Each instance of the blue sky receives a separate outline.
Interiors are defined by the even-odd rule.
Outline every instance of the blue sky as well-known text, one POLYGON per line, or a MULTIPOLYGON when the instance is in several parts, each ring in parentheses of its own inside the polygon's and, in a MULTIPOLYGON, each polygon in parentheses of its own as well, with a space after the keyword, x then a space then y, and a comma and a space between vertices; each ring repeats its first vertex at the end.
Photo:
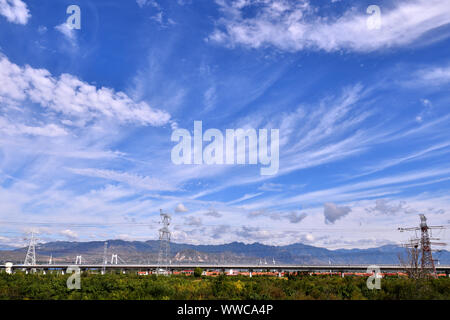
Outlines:
MULTIPOLYGON (((390 1, 220 0, 54 1, 0 0, 0 245, 4 247, 24 245, 23 235, 30 230, 38 231, 41 241, 111 239, 144 240, 157 238, 159 207, 172 214, 173 241, 193 243, 260 242, 273 245, 300 242, 330 248, 371 247, 408 240, 408 235, 397 232, 397 227, 419 224, 418 213, 425 213, 431 225, 450 225, 450 149, 450 8, 447 1, 427 0, 390 1), (224 132, 228 128, 280 129, 280 165, 277 175, 260 176, 260 165, 174 165, 171 160, 172 130, 182 127, 192 132, 195 120, 202 121, 204 130, 214 127, 224 132), (66 28, 67 6, 75 4, 81 8, 81 30, 66 28), (380 6, 380 29, 367 27, 368 5, 380 6)), ((435 235, 448 240, 444 230, 435 235)))

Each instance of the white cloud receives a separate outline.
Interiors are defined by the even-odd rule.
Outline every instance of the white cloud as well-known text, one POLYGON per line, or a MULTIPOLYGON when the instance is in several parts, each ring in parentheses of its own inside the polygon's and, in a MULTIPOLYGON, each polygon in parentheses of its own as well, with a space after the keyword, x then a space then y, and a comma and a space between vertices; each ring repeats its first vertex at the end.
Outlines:
MULTIPOLYGON (((258 218, 269 218, 272 220, 276 221, 280 221, 284 219, 290 222, 291 223, 298 223, 304 220, 307 216, 307 214, 303 212, 301 213, 297 211, 293 210, 293 211, 285 213, 286 212, 272 211, 264 209, 259 209, 261 210, 257 210, 249 211, 247 214, 247 218, 251 219, 258 218)), ((245 210, 247 208, 241 207, 245 210)))
POLYGON ((166 18, 165 19, 166 15, 161 6, 156 0, 136 0, 136 2, 140 8, 144 8, 145 6, 149 6, 158 12, 149 18, 151 19, 158 23, 161 27, 166 27, 170 25, 174 25, 176 23, 170 18, 166 18))
POLYGON ((204 214, 204 215, 214 217, 214 218, 218 218, 222 217, 222 214, 220 213, 216 210, 212 208, 211 208, 205 213, 204 214))
POLYGON ((176 188, 168 183, 159 179, 139 175, 125 172, 119 172, 111 170, 97 169, 89 168, 79 169, 73 168, 69 168, 69 172, 70 171, 76 174, 92 177, 96 177, 125 183, 132 187, 148 190, 175 190, 176 188))
POLYGON ((421 70, 417 72, 415 76, 416 80, 412 80, 415 81, 419 81, 428 84, 432 84, 436 85, 445 84, 450 82, 450 66, 442 66, 440 67, 433 67, 421 70))
POLYGON ((47 31, 48 30, 46 26, 39 26, 38 29, 39 34, 45 34, 47 31))
POLYGON ((246 194, 243 196, 239 198, 232 201, 229 201, 228 204, 233 204, 245 201, 259 196, 263 194, 261 193, 257 193, 253 194, 246 194))
POLYGON ((159 23, 159 24, 163 24, 163 13, 164 12, 160 11, 158 13, 151 17, 151 19, 159 23))
POLYGON ((0 14, 6 17, 6 19, 10 22, 18 24, 27 24, 28 20, 31 16, 27 7, 26 3, 20 0, 0 0, 0 14))
POLYGON ((426 99, 420 99, 421 103, 424 107, 424 109, 417 115, 415 119, 419 123, 423 122, 424 119, 432 114, 432 104, 430 100, 426 99))
POLYGON ((136 0, 136 2, 138 5, 138 6, 142 8, 143 7, 147 5, 157 8, 160 8, 159 4, 154 0, 136 0))
POLYGON ((404 201, 400 201, 397 205, 393 205, 389 204, 389 200, 385 199, 377 199, 375 202, 375 207, 365 209, 370 213, 373 212, 389 215, 395 215, 401 213, 417 213, 416 210, 406 207, 405 203, 404 201))
POLYGON ((74 240, 78 238, 78 234, 76 232, 69 229, 67 229, 62 231, 61 230, 60 235, 62 235, 70 239, 74 240))
POLYGON ((213 86, 212 86, 205 91, 204 96, 204 104, 206 108, 206 110, 210 110, 214 108, 217 99, 217 95, 216 88, 213 86))
POLYGON ((107 118, 115 120, 121 123, 136 123, 142 125, 162 126, 170 121, 170 115, 163 111, 151 108, 146 102, 134 102, 129 96, 122 92, 116 92, 112 89, 103 87, 98 89, 94 86, 82 81, 70 74, 63 74, 55 78, 47 69, 35 69, 29 66, 21 67, 11 62, 5 56, 0 56, 0 103, 17 107, 27 101, 40 104, 42 108, 61 114, 73 121, 83 124, 87 121, 102 118, 107 118))
POLYGON ((201 218, 197 217, 190 216, 185 218, 185 222, 184 224, 188 226, 197 226, 197 227, 202 225, 202 221, 201 218))
POLYGON ((352 210, 348 207, 338 207, 336 204, 332 203, 325 203, 324 206, 324 211, 325 223, 333 224, 335 221, 347 215, 352 210))
POLYGON ((230 46, 241 45, 253 48, 272 46, 282 50, 293 51, 298 51, 306 49, 316 49, 328 51, 335 51, 344 49, 362 52, 407 45, 411 43, 430 31, 450 23, 450 12, 446 1, 434 0, 398 1, 393 8, 381 8, 381 28, 372 30, 367 29, 367 19, 369 15, 363 10, 359 11, 351 10, 345 13, 340 17, 318 17, 315 10, 308 1, 274 0, 245 0, 222 0, 217 1, 223 16, 218 22, 218 26, 208 39, 212 41, 230 46), (257 13, 253 15, 248 15, 253 9, 257 13))
POLYGON ((301 238, 301 242, 310 243, 314 242, 315 238, 311 233, 309 233, 307 234, 301 235, 300 240, 301 238))
POLYGON ((62 23, 62 24, 55 26, 55 29, 65 36, 72 46, 76 46, 77 45, 76 40, 76 36, 75 29, 71 28, 66 22, 62 23))
POLYGON ((281 184, 269 183, 265 183, 259 187, 258 190, 263 191, 269 191, 278 192, 282 191, 283 187, 283 185, 281 184))
POLYGON ((175 212, 179 213, 182 212, 187 212, 188 210, 185 206, 184 204, 180 203, 175 207, 175 212))
POLYGON ((311 205, 316 205, 321 199, 325 199, 330 202, 347 201, 355 201, 359 199, 393 196, 403 191, 415 186, 426 185, 449 180, 449 169, 429 169, 431 170, 414 171, 386 177, 372 179, 354 183, 350 183, 327 189, 312 191, 288 197, 278 195, 271 197, 267 197, 261 201, 246 205, 246 209, 259 211, 260 207, 269 208, 282 205, 297 205, 300 203, 311 205))
POLYGON ((13 123, 9 122, 6 118, 0 116, 0 131, 8 135, 13 136, 25 134, 27 135, 53 137, 64 136, 68 134, 66 130, 58 125, 52 124, 47 124, 43 126, 29 126, 19 123, 13 123))
MULTIPOLYGON (((346 158, 368 149, 373 142, 377 143, 391 135, 389 131, 380 131, 370 126, 360 126, 376 112, 365 109, 365 100, 369 95, 370 89, 364 88, 359 84, 353 86, 344 88, 339 96, 334 95, 325 97, 315 104, 299 106, 297 110, 290 112, 275 112, 269 115, 265 115, 266 120, 238 123, 233 127, 240 127, 279 128, 280 134, 280 150, 284 150, 281 154, 279 176, 298 170, 312 167, 346 158)), ((239 179, 232 178, 218 187, 199 192, 196 198, 209 194, 237 185, 242 185, 264 181, 265 177, 250 175, 243 172, 239 179)), ((256 119, 260 116, 252 114, 249 118, 256 119)))
POLYGON ((136 0, 136 2, 138 5, 138 6, 142 8, 145 4, 146 4, 147 0, 136 0))
POLYGON ((426 107, 431 107, 432 105, 431 101, 427 99, 421 99, 422 104, 426 107))
POLYGON ((234 232, 236 235, 250 242, 256 240, 256 241, 267 240, 274 237, 274 233, 267 230, 262 229, 258 227, 255 227, 243 226, 238 230, 234 232))
POLYGON ((308 234, 305 236, 305 240, 310 242, 314 241, 314 236, 312 234, 308 234))
POLYGON ((291 223, 298 223, 302 221, 307 216, 306 213, 298 213, 294 211, 292 212, 291 212, 285 216, 291 223))
POLYGON ((177 0, 177 3, 181 6, 187 5, 192 3, 192 0, 177 0))

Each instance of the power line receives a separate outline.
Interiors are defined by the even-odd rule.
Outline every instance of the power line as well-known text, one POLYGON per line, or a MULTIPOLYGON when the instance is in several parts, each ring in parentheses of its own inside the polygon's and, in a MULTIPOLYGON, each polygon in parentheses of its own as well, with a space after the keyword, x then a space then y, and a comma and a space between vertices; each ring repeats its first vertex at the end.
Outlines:
POLYGON ((61 222, 38 222, 16 221, 10 221, 0 220, 0 225, 4 224, 9 225, 22 225, 20 226, 26 225, 47 226, 51 226, 74 227, 93 227, 116 226, 154 226, 158 223, 156 221, 148 223, 128 222, 113 222, 107 223, 109 222, 103 223, 73 223, 67 222, 69 223, 61 222))

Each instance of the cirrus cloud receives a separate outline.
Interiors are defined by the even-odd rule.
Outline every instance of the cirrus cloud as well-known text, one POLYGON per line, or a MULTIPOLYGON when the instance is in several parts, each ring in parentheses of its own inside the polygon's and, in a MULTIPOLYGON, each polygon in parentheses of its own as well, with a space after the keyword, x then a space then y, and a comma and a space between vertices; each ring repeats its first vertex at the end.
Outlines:
POLYGON ((217 2, 223 15, 217 22, 217 27, 208 38, 208 40, 229 46, 241 45, 245 47, 256 48, 271 46, 283 50, 295 52, 307 49, 331 51, 348 50, 362 52, 367 52, 386 48, 397 47, 410 44, 428 32, 450 23, 450 15, 447 2, 438 0, 399 1, 393 8, 387 9, 383 8, 381 14, 381 29, 371 29, 367 28, 367 20, 369 16, 365 10, 349 10, 339 17, 326 18, 318 16, 316 9, 306 0, 299 1, 283 0, 221 0, 217 2), (249 12, 255 12, 252 16, 249 12))

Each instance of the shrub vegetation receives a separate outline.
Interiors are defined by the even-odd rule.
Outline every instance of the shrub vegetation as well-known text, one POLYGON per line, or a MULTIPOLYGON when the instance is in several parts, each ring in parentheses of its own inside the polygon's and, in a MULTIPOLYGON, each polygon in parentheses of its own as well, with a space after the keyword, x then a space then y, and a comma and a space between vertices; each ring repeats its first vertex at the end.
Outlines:
POLYGON ((251 278, 243 276, 228 276, 208 277, 175 275, 167 276, 140 276, 132 274, 107 274, 103 275, 83 273, 81 277, 81 290, 68 290, 66 284, 68 275, 52 274, 28 274, 18 273, 11 275, 0 273, 0 299, 155 299, 180 299, 184 300, 203 299, 248 299, 253 300, 276 299, 376 299, 387 300, 410 299, 450 299, 450 278, 445 278, 422 280, 394 277, 382 279, 381 290, 369 290, 366 285, 367 278, 350 276, 343 278, 335 276, 290 276, 286 278, 281 278, 265 276, 255 276, 251 278))

